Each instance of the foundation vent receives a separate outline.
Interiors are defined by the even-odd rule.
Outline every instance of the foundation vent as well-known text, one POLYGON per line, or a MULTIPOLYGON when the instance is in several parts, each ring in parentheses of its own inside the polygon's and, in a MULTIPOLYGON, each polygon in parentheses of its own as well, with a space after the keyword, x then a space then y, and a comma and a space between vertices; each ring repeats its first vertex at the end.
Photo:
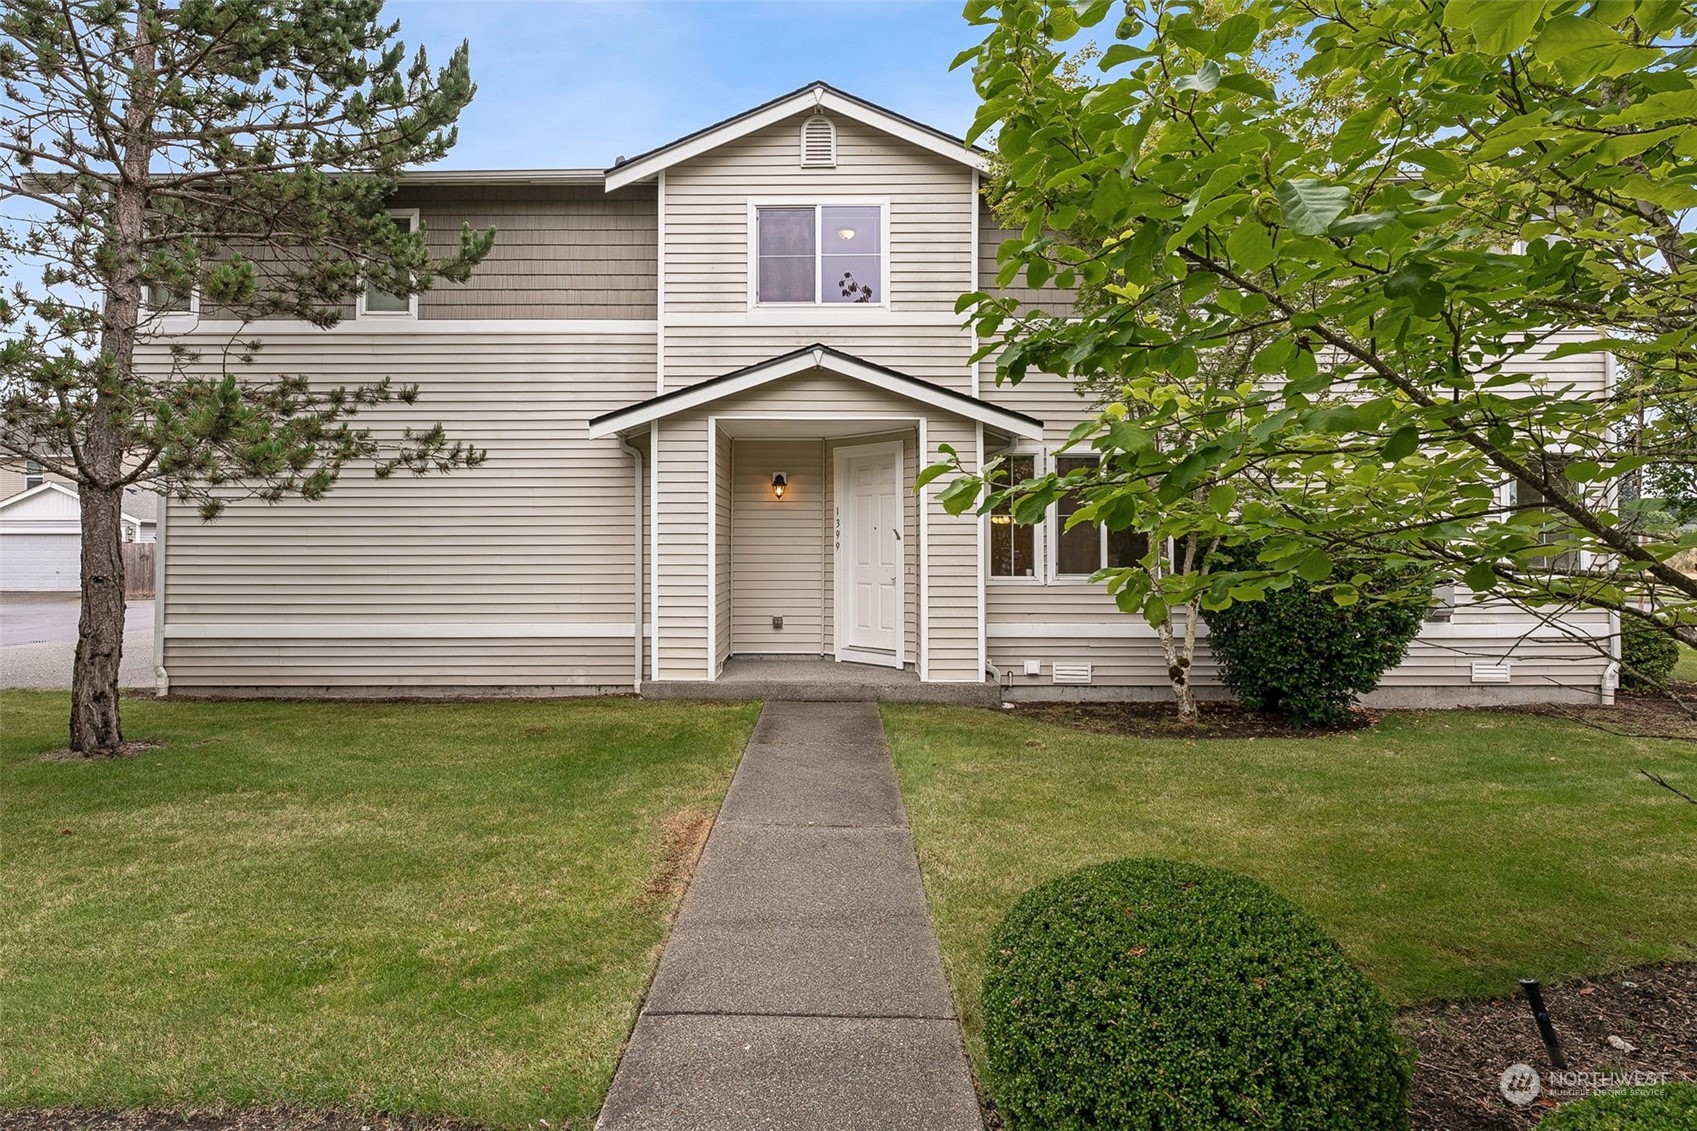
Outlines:
POLYGON ((1475 684, 1507 684, 1511 682, 1511 669, 1509 663, 1473 663, 1471 670, 1471 682, 1475 684))
POLYGON ((834 167, 837 163, 835 126, 832 120, 822 114, 814 114, 803 123, 800 134, 800 164, 804 167, 834 167))
POLYGON ((1093 679, 1093 668, 1092 664, 1064 663, 1056 662, 1051 665, 1052 682, 1056 684, 1091 684, 1093 679))

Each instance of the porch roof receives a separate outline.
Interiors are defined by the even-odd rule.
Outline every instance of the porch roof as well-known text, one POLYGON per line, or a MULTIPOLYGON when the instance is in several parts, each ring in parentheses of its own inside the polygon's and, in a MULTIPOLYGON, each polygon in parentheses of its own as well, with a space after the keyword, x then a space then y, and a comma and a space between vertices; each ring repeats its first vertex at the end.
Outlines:
POLYGON ((1043 437, 1043 421, 1028 415, 986 403, 966 394, 878 365, 817 343, 593 418, 588 424, 591 438, 600 438, 642 427, 676 413, 691 410, 783 378, 816 369, 833 373, 985 425, 1008 435, 1037 440, 1043 437))

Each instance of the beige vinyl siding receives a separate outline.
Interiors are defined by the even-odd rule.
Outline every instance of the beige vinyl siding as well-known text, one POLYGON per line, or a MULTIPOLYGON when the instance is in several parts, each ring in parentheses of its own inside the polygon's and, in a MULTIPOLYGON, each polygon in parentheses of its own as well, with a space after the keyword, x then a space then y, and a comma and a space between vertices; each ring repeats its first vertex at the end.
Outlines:
MULTIPOLYGON (((371 334, 336 333, 269 336, 252 377, 305 371, 322 382, 355 383, 387 376, 420 386, 417 405, 387 407, 361 418, 383 434, 443 421, 451 435, 486 447, 489 460, 478 468, 420 478, 404 472, 379 482, 366 467, 350 469, 327 498, 318 502, 237 502, 213 524, 201 523, 191 508, 172 503, 166 552, 166 662, 174 689, 436 687, 550 688, 631 684, 633 468, 615 440, 588 440, 587 419, 647 394, 654 362, 653 334, 371 334), (525 633, 623 633, 614 635, 527 637, 525 633), (454 628, 436 639, 425 634, 445 624, 454 628)), ((142 363, 163 364, 162 352, 153 344, 142 363)))
POLYGON ((666 390, 685 387, 819 342, 866 361, 960 392, 970 391, 970 339, 956 328, 942 326, 787 326, 668 327, 666 331, 666 390))
POLYGON ((829 562, 828 479, 824 440, 774 440, 745 438, 734 441, 730 595, 732 627, 731 650, 735 653, 822 655, 829 652, 826 624, 832 593, 829 562), (784 499, 773 498, 771 474, 784 471, 789 479, 784 499), (772 617, 783 617, 783 628, 773 629, 772 617))
POLYGON ((1073 427, 1091 415, 1098 399, 1094 394, 1083 395, 1081 383, 1047 373, 1031 371, 1018 383, 1007 382, 997 385, 994 358, 985 358, 979 365, 980 376, 979 395, 982 400, 1006 409, 1023 413, 1043 421, 1045 443, 1052 448, 1064 442, 1073 427))
POLYGON ((1027 286, 1025 273, 1021 272, 1007 287, 997 285, 999 266, 997 256, 1000 245, 1006 240, 1024 237, 1020 231, 1004 228, 987 204, 980 200, 978 228, 979 232, 978 289, 996 296, 1014 298, 1021 303, 1040 308, 1049 313, 1066 316, 1072 315, 1077 293, 1077 288, 1063 289, 1055 286, 1052 279, 1036 290, 1027 286))
POLYGON ((652 526, 656 577, 655 615, 655 678, 661 680, 701 680, 713 678, 708 630, 709 586, 709 547, 707 514, 712 503, 711 486, 710 430, 705 415, 672 417, 655 423, 656 512, 652 526))
POLYGON ((494 247, 465 284, 440 282, 419 297, 419 319, 653 319, 657 307, 657 200, 654 186, 635 186, 613 193, 593 186, 469 186, 404 188, 394 203, 397 208, 418 208, 433 255, 450 255, 458 246, 462 226, 498 229, 494 247))
MULTIPOLYGON (((939 484, 933 483, 924 491, 928 560, 926 568, 925 616, 928 644, 926 677, 939 681, 979 681, 985 678, 980 658, 980 586, 983 550, 980 535, 981 520, 971 514, 951 516, 938 501, 939 484)), ((977 430, 972 423, 956 418, 936 418, 928 426, 924 465, 944 460, 940 445, 949 444, 968 467, 980 466, 977 430)))
POLYGON ((957 297, 971 288, 972 171, 966 167, 846 118, 837 117, 837 165, 832 168, 802 168, 799 163, 799 129, 806 112, 668 169, 665 174, 666 314, 745 311, 749 308, 748 207, 750 199, 857 197, 889 198, 889 306, 893 310, 951 312, 957 297))

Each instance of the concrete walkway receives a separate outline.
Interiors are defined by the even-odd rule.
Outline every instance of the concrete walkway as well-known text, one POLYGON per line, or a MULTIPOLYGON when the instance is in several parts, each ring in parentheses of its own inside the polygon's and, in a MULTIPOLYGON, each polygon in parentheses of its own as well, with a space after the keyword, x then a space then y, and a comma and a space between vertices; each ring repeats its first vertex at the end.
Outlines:
POLYGON ((597 1125, 605 1131, 804 1129, 808 1131, 982 1131, 979 1112, 922 887, 918 866, 877 709, 872 703, 773 702, 766 704, 708 841, 597 1125))

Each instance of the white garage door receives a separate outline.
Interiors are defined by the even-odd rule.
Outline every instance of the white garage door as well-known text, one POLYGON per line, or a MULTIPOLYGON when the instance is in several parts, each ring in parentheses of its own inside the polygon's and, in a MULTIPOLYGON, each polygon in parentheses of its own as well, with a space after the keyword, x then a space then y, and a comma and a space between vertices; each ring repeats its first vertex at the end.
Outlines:
POLYGON ((12 534, 0 534, 0 591, 76 591, 79 587, 80 535, 75 533, 59 534, 12 534))

